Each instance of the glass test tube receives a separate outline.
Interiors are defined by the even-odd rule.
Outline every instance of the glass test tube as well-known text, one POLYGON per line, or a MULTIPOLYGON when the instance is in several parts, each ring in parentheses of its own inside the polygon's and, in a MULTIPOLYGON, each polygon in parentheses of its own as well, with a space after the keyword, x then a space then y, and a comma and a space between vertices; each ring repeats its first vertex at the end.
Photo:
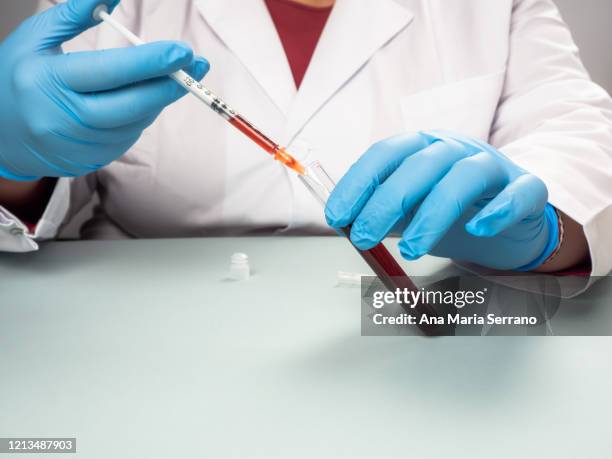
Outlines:
MULTIPOLYGON (((397 289, 417 290, 418 289, 382 242, 368 250, 360 250, 351 243, 365 261, 388 290, 394 293, 397 289)), ((324 208, 328 199, 335 186, 335 182, 331 179, 319 162, 315 161, 307 166, 305 174, 299 175, 300 179, 324 208)), ((426 314, 432 316, 438 315, 428 304, 419 304, 412 310, 402 304, 403 308, 412 313, 426 314)), ((435 334, 435 327, 428 325, 418 327, 427 334, 435 334)), ((342 233, 350 240, 351 226, 340 229, 342 233)))

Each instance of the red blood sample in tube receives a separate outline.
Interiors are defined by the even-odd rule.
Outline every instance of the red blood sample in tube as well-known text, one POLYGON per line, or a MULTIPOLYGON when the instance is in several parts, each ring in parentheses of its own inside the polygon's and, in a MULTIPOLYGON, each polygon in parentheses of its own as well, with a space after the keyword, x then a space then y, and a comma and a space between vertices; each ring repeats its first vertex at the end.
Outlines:
MULTIPOLYGON (((371 268, 388 290, 394 291, 398 288, 402 289, 406 288, 410 290, 418 290, 417 288, 393 256, 383 244, 381 243, 368 250, 361 250, 357 249, 361 256, 371 268)), ((350 239, 350 226, 341 230, 346 237, 350 239)))
MULTIPOLYGON (((418 289, 382 242, 371 249, 367 250, 361 250, 354 246, 364 260, 370 267, 383 284, 390 292, 394 292, 399 288, 402 292, 405 288, 410 291, 417 291, 418 289)), ((427 303, 419 303, 413 310, 408 308, 402 304, 402 307, 411 313, 425 314, 429 316, 435 316, 439 315, 427 303)), ((429 335, 433 335, 437 334, 437 327, 430 325, 417 325, 423 332, 429 335)), ((350 236, 351 226, 340 229, 350 242, 350 236)))

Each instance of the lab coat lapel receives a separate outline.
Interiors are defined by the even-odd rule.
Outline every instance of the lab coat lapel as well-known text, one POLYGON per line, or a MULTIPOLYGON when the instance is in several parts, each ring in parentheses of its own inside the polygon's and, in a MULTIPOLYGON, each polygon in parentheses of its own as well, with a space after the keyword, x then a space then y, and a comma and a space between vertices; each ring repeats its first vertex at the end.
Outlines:
POLYGON ((196 0, 196 5, 201 15, 234 55, 239 59, 284 115, 287 115, 297 93, 291 71, 281 42, 266 6, 263 0, 196 0))
POLYGON ((411 22, 414 16, 411 11, 392 0, 336 0, 336 3, 320 39, 289 116, 287 131, 283 140, 288 143, 298 134, 304 126, 329 99, 348 82, 372 56, 411 22))

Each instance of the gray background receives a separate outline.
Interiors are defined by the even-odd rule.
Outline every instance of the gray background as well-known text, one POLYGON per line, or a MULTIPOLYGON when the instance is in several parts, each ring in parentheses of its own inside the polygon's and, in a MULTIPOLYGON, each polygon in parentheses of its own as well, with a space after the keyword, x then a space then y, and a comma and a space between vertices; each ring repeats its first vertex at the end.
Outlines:
MULTIPOLYGON (((608 91, 612 93, 612 53, 610 49, 611 37, 608 31, 612 29, 612 0, 557 0, 556 2, 559 6, 565 19, 569 24, 574 34, 576 40, 581 50, 582 57, 594 80, 605 87, 608 91)), ((18 22, 35 11, 37 0, 3 0, 0 9, 0 39, 7 35, 18 22)))

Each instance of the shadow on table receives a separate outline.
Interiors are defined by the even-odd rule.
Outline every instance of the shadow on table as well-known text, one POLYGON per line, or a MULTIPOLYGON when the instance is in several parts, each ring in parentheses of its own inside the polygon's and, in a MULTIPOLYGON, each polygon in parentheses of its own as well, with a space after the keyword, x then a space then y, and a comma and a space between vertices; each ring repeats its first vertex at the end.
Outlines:
MULTIPOLYGON (((500 336, 455 336, 432 338, 396 334, 392 336, 346 336, 330 341, 292 356, 292 361, 282 363, 291 368, 297 384, 328 379, 330 384, 344 386, 348 391, 353 383, 358 382, 359 387, 387 387, 390 395, 399 403, 411 400, 415 393, 420 397, 435 399, 437 403, 447 407, 471 405, 483 409, 504 400, 511 401, 519 386, 523 386, 537 368, 548 363, 542 360, 542 354, 548 346, 558 345, 558 338, 547 334, 572 335, 609 335, 612 330, 612 277, 599 279, 585 294, 575 298, 548 298, 536 292, 535 297, 546 309, 545 314, 550 314, 546 327, 539 327, 544 335, 500 336)), ((518 289, 510 298, 529 298, 530 292, 518 289)), ((511 288, 504 284, 499 290, 504 292, 511 288)), ((552 291, 560 292, 556 287, 552 291)))
MULTIPOLYGON (((328 384, 344 386, 348 392, 353 385, 388 390, 388 396, 393 398, 393 402, 402 405, 417 397, 421 400, 429 399, 449 409, 470 405, 483 408, 500 402, 507 394, 511 394, 532 374, 534 365, 538 365, 538 348, 543 338, 490 338, 484 339, 472 337, 453 337, 430 339, 411 337, 348 337, 307 352, 291 362, 285 362, 286 368, 291 368, 297 385, 328 379, 328 384)), ((369 395, 380 399, 381 394, 369 395)))

